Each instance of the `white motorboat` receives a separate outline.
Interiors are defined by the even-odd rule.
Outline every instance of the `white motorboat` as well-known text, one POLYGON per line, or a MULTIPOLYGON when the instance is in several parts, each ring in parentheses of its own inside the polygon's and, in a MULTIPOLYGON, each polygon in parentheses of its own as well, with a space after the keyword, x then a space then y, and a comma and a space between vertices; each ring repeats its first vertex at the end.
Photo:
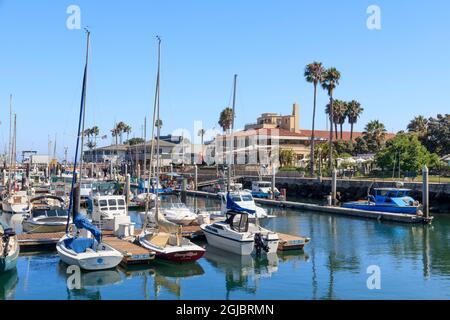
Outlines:
POLYGON ((23 231, 29 233, 41 233, 64 232, 67 224, 68 212, 66 208, 64 199, 54 196, 49 195, 45 195, 30 199, 31 206, 31 210, 30 214, 26 216, 22 222, 23 231))
MULTIPOLYGON (((197 214, 191 209, 187 207, 184 203, 180 202, 169 202, 171 203, 162 204, 160 210, 163 216, 169 221, 179 225, 188 226, 193 222, 197 220, 197 214)), ((149 221, 155 223, 155 207, 149 212, 149 221)), ((144 221, 145 216, 145 212, 140 213, 141 221, 144 221)))
POLYGON ((91 214, 93 222, 97 223, 106 229, 112 229, 113 221, 115 217, 123 216, 127 216, 127 209, 125 196, 121 195, 97 195, 93 197, 92 201, 89 201, 89 206, 93 206, 89 210, 91 214))
POLYGON ((260 254, 263 250, 267 253, 273 253, 277 252, 279 240, 278 234, 255 224, 249 222, 249 214, 255 214, 255 211, 240 207, 238 204, 233 202, 230 195, 228 195, 228 210, 225 221, 218 221, 211 224, 202 224, 201 228, 205 235, 208 243, 212 246, 240 255, 249 255, 253 253, 260 254))
MULTIPOLYGON (((251 193, 251 192, 243 190, 235 190, 230 192, 231 199, 242 208, 257 212, 248 218, 251 220, 264 218, 268 218, 269 216, 267 212, 264 208, 257 206, 251 193)), ((221 216, 225 216, 228 210, 227 207, 227 193, 221 192, 219 194, 221 202, 221 216)))
POLYGON ((30 205, 29 198, 26 191, 19 191, 15 193, 14 193, 9 196, 6 197, 2 202, 2 211, 5 212, 15 214, 25 214, 30 212, 30 205))

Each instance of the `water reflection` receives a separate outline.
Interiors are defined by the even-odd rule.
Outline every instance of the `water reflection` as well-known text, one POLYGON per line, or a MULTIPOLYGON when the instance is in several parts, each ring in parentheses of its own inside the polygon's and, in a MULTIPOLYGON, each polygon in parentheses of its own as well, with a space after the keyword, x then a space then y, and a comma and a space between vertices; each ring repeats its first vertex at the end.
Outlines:
POLYGON ((144 297, 147 301, 149 298, 149 279, 153 280, 152 288, 155 299, 159 299, 163 289, 165 290, 179 299, 182 297, 182 279, 187 278, 191 278, 204 275, 204 270, 198 262, 179 264, 176 265, 159 261, 155 261, 152 265, 144 267, 145 266, 130 266, 126 268, 121 268, 121 270, 125 275, 127 279, 142 278, 143 282, 143 287, 144 297))
POLYGON ((16 269, 14 269, 7 272, 3 273, 0 274, 0 300, 7 300, 14 299, 15 291, 17 285, 19 281, 18 273, 16 269))
MULTIPOLYGON (((80 275, 80 289, 69 289, 68 284, 66 289, 67 293, 67 299, 70 300, 76 299, 96 300, 100 300, 102 297, 100 288, 122 283, 122 279, 119 272, 114 269, 109 270, 91 271, 88 272, 82 271, 80 275)), ((60 260, 57 264, 57 270, 58 274, 65 282, 70 281, 69 278, 73 273, 68 274, 67 271, 68 266, 62 262, 60 260)))
POLYGON ((209 246, 208 247, 204 257, 213 267, 224 273, 225 277, 226 299, 230 299, 231 292, 236 291, 242 291, 246 293, 254 294, 257 292, 259 279, 270 277, 274 273, 278 272, 278 258, 277 254, 264 254, 259 257, 249 256, 242 256, 226 252, 222 250, 209 246))

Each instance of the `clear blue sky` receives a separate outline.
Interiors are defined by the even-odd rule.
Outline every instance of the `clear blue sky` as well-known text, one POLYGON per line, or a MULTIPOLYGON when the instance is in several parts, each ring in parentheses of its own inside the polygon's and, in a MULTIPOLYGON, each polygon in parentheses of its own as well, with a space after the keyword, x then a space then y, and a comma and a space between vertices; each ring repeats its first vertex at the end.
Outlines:
MULTIPOLYGON (((336 90, 336 98, 359 100, 366 110, 356 128, 360 131, 369 120, 380 119, 391 132, 404 129, 410 119, 419 114, 430 116, 450 111, 447 95, 450 70, 450 1, 411 1, 401 0, 341 1, 261 0, 257 1, 217 0, 147 0, 111 1, 89 0, 0 0, 0 152, 4 151, 8 138, 8 102, 10 92, 14 95, 14 110, 18 116, 18 151, 31 148, 46 154, 49 136, 58 135, 57 153, 62 158, 64 145, 73 151, 85 48, 85 33, 81 30, 66 29, 67 7, 73 3, 81 7, 81 25, 90 27, 92 34, 92 55, 88 93, 87 127, 97 123, 103 134, 108 133, 115 121, 123 120, 133 127, 133 135, 140 136, 144 115, 150 116, 154 91, 156 59, 156 35, 163 37, 163 53, 161 103, 164 134, 181 127, 193 131, 194 120, 202 120, 206 129, 216 125, 219 112, 230 103, 233 73, 239 74, 237 110, 237 128, 253 121, 262 112, 290 113, 292 102, 299 102, 301 113, 301 128, 311 128, 312 86, 303 80, 303 67, 314 60, 322 61, 326 66, 334 66, 342 72, 341 84, 336 90), (366 8, 374 3, 381 8, 382 29, 378 31, 366 29, 366 8)), ((320 129, 324 129, 326 121, 323 112, 327 97, 321 89, 319 93, 317 122, 320 129)))

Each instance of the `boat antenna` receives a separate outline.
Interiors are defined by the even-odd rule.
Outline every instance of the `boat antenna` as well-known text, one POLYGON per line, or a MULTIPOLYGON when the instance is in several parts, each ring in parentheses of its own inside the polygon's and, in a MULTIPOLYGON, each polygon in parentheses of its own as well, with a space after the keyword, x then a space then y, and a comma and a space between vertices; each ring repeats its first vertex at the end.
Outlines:
POLYGON ((88 57, 89 48, 90 32, 86 29, 87 35, 87 49, 86 62, 84 71, 81 100, 80 106, 79 117, 76 146, 75 150, 74 167, 71 186, 70 197, 69 201, 68 214, 66 228, 66 235, 69 231, 70 217, 72 211, 73 203, 73 197, 75 185, 77 182, 77 177, 76 170, 78 158, 78 154, 80 147, 80 138, 83 134, 82 129, 84 116, 85 106, 85 99, 86 95, 85 95, 87 79, 88 57))

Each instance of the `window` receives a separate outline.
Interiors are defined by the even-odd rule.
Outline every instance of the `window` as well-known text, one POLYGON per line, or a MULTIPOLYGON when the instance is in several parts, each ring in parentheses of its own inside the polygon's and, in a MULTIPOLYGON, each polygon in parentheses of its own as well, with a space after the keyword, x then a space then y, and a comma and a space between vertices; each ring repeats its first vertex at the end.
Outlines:
POLYGON ((114 199, 109 199, 108 201, 108 205, 111 206, 116 206, 117 204, 116 200, 114 199))
POLYGON ((123 199, 119 199, 118 201, 118 205, 120 206, 124 206, 125 205, 125 201, 123 199))
POLYGON ((245 201, 253 201, 253 199, 251 195, 242 195, 242 200, 245 201))
POLYGON ((100 200, 99 204, 101 205, 99 206, 105 207, 103 206, 107 206, 107 201, 105 200, 100 200))

